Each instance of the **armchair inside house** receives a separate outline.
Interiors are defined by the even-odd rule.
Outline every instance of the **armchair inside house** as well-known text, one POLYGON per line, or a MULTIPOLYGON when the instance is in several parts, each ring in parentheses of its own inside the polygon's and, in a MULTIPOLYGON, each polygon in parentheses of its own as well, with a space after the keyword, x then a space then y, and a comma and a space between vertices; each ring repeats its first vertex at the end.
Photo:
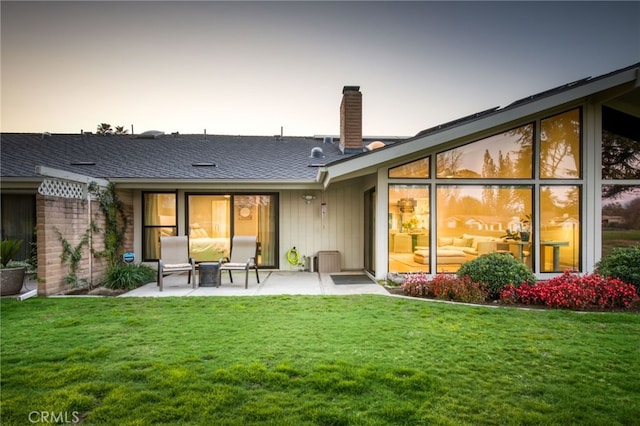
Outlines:
POLYGON ((163 277, 170 274, 188 272, 188 277, 187 284, 192 284, 192 288, 196 288, 195 262, 194 259, 189 257, 189 242, 187 236, 168 236, 164 237, 160 237, 160 257, 158 261, 158 281, 159 291, 163 291, 163 277))
POLYGON ((221 283, 222 270, 228 271, 231 283, 233 283, 232 271, 237 270, 245 271, 245 289, 248 288, 248 278, 250 268, 255 270, 257 282, 260 283, 259 279, 257 263, 256 259, 257 255, 257 236, 234 236, 232 240, 230 258, 224 258, 220 261, 218 282, 221 283))

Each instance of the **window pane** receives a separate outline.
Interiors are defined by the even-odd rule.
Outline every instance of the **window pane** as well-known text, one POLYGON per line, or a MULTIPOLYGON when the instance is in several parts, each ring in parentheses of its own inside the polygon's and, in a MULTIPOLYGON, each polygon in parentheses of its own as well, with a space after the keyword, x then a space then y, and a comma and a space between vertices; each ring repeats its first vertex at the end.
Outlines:
POLYGON ((143 236, 145 244, 144 249, 144 256, 145 260, 157 260, 160 256, 160 236, 173 236, 177 235, 175 227, 146 227, 143 232, 143 236))
POLYGON ((545 272, 562 272, 566 270, 578 271, 580 267, 580 186, 541 186, 540 203, 541 212, 540 223, 540 271, 545 272))
MULTIPOLYGON (((603 121, 602 146, 602 179, 640 179, 640 118, 629 115, 613 109, 604 107, 602 111, 603 121)), ((610 189, 615 190, 615 186, 610 189)))
POLYGON ((388 208, 389 228, 389 242, 388 271, 401 273, 422 271, 429 272, 429 189, 427 185, 389 185, 389 204, 388 208))
POLYGON ((547 119, 541 120, 541 142, 540 147, 541 153, 540 174, 541 178, 578 178, 580 173, 580 110, 576 109, 547 119))
POLYGON ((389 169, 389 178, 429 178, 429 163, 430 157, 426 157, 400 166, 389 169))
POLYGON ((254 235, 258 237, 258 255, 257 262, 259 266, 276 266, 276 212, 275 208, 276 204, 273 195, 237 195, 233 197, 234 207, 234 235, 254 235))
POLYGON ((506 240, 507 229, 514 232, 526 230, 520 223, 532 210, 532 186, 480 185, 438 185, 437 190, 437 271, 455 272, 462 263, 487 253, 496 252, 510 253, 525 263, 531 268, 532 262, 531 238, 523 238, 529 241, 506 240))
POLYGON ((640 186, 621 186, 613 189, 611 185, 603 188, 602 203, 602 257, 610 254, 613 248, 620 247, 629 247, 640 243, 640 186), (610 193, 616 193, 614 197, 606 196, 610 193))
POLYGON ((145 213, 145 226, 176 226, 176 197, 175 193, 144 193, 145 213))
POLYGON ((532 178, 532 155, 533 125, 527 125, 515 129, 437 154, 437 177, 442 178, 532 178))
POLYGON ((217 261, 221 258, 230 256, 230 221, 229 217, 231 199, 230 195, 188 195, 188 220, 190 256, 197 262, 208 261, 217 261))
POLYGON ((177 235, 176 193, 144 193, 143 198, 143 259, 146 261, 159 259, 159 254, 160 236, 172 236, 177 235))

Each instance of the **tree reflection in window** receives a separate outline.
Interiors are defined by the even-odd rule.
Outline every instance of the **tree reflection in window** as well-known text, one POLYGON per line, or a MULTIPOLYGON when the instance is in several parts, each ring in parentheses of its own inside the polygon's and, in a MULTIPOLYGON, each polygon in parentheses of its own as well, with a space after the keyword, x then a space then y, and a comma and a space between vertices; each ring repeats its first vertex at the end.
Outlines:
POLYGON ((429 163, 430 157, 425 157, 420 159, 389 169, 389 178, 429 178, 429 163))
POLYGON ((578 178, 580 174, 580 136, 581 132, 580 119, 580 109, 576 109, 542 120, 541 121, 540 150, 540 178, 578 178))
POLYGON ((442 178, 532 178, 532 159, 533 125, 530 124, 459 147, 437 154, 437 177, 442 178))
MULTIPOLYGON (((640 118, 626 114, 611 108, 603 107, 602 112, 603 121, 602 142, 602 178, 606 180, 640 179, 640 118)), ((603 186, 602 199, 613 199, 630 191, 635 187, 628 185, 603 186)))

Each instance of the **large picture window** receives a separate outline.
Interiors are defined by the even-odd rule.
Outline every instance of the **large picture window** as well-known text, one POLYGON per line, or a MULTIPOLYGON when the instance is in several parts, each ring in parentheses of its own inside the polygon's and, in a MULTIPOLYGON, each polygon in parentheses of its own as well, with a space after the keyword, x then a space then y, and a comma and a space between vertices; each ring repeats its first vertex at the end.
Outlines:
POLYGON ((438 271, 456 271, 462 263, 484 254, 495 252, 509 253, 532 268, 531 234, 522 237, 522 231, 530 233, 530 228, 523 225, 532 211, 532 185, 438 185, 436 190, 437 228, 437 252, 436 263, 438 271), (507 234, 519 234, 518 239, 507 239, 507 234))
MULTIPOLYGON (((423 271, 431 273, 454 272, 464 263, 485 254, 496 252, 512 256, 537 273, 554 273, 566 270, 581 270, 581 222, 582 188, 586 183, 582 175, 582 108, 575 109, 537 119, 514 128, 436 153, 424 152, 421 158, 389 169, 389 271, 406 272, 423 271), (429 196, 435 197, 434 210, 429 210, 429 196), (429 175, 429 160, 437 173, 429 175)), ((636 141, 629 140, 640 133, 631 129, 640 127, 638 122, 609 114, 612 118, 603 122, 606 131, 620 136, 603 137, 603 144, 609 143, 609 154, 603 154, 603 162, 609 157, 618 164, 623 157, 628 163, 611 169, 626 179, 640 179, 637 167, 640 163, 636 141)), ((618 185, 607 186, 602 190, 615 193, 628 191, 624 183, 640 188, 635 182, 626 181, 618 185)), ((614 205, 609 216, 620 227, 619 208, 614 205)))

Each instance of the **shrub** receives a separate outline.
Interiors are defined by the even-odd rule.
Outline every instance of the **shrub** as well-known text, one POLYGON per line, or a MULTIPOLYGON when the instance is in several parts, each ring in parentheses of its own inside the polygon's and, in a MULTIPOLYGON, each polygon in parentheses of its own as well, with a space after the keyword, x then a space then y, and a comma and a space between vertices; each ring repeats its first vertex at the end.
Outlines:
POLYGON ((119 289, 128 290, 133 289, 150 282, 155 281, 156 277, 156 271, 149 267, 141 264, 133 265, 118 264, 109 268, 101 283, 105 287, 111 289, 119 289))
POLYGON ((490 253, 478 257, 470 261, 464 263, 457 272, 458 276, 468 276, 474 282, 479 283, 483 283, 487 286, 487 290, 491 299, 498 299, 502 290, 506 285, 510 284, 517 287, 524 283, 531 282, 535 282, 535 277, 525 264, 517 260, 508 254, 496 253, 490 253))
POLYGON ((458 276, 454 274, 437 274, 428 286, 428 291, 434 295, 437 299, 471 303, 477 303, 484 302, 488 297, 488 292, 485 285, 472 281, 469 276, 458 276))
POLYGON ((415 297, 420 297, 429 296, 428 291, 428 283, 429 279, 427 274, 423 273, 414 273, 406 276, 401 286, 403 292, 407 295, 415 297))
POLYGON ((470 303, 477 303, 485 301, 488 297, 488 293, 485 285, 474 282, 468 277, 460 277, 454 274, 438 274, 430 281, 427 274, 421 273, 409 274, 401 286, 405 294, 415 297, 434 297, 441 300, 446 300, 470 303))
POLYGON ((635 288, 631 284, 627 284, 616 278, 604 277, 598 274, 593 274, 582 276, 566 272, 560 276, 535 284, 524 284, 518 287, 509 285, 501 291, 501 302, 509 303, 539 304, 554 308, 574 309, 576 310, 594 308, 600 309, 621 308, 629 307, 636 295, 635 288))
POLYGON ((596 272, 601 275, 619 279, 624 282, 635 286, 637 294, 640 294, 640 245, 623 248, 614 248, 610 254, 602 258, 596 265, 596 272))

